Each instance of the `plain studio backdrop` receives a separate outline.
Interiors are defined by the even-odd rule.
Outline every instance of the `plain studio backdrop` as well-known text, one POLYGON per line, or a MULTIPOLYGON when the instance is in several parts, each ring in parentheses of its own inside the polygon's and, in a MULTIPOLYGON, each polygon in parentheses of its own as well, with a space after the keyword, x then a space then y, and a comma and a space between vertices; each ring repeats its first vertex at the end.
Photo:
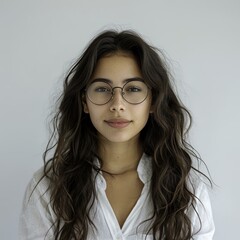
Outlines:
POLYGON ((190 135, 191 142, 207 164, 216 185, 211 193, 212 204, 216 228, 215 240, 239 239, 240 209, 239 200, 240 196, 239 177, 240 166, 239 141, 240 133, 239 129, 240 119, 240 80, 239 76, 240 66, 240 1, 226 0, 176 1, 104 0, 98 1, 64 0, 0 0, 0 114, 1 118, 0 133, 0 154, 1 158, 0 177, 0 240, 13 240, 18 238, 18 220, 21 208, 24 191, 32 175, 42 164, 42 154, 49 138, 48 123, 51 118, 50 114, 53 109, 54 102, 62 88, 63 79, 68 69, 80 54, 91 38, 102 30, 110 28, 123 30, 128 29, 136 30, 150 43, 163 50, 173 72, 179 95, 192 114, 194 120, 190 135))

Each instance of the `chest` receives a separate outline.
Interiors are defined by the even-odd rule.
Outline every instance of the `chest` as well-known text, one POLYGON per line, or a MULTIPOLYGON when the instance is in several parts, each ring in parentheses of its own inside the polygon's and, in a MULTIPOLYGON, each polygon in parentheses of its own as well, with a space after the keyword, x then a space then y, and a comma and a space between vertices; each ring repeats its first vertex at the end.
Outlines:
POLYGON ((107 185, 106 191, 106 195, 114 213, 118 221, 120 227, 122 227, 125 221, 132 210, 136 204, 141 194, 144 185, 143 184, 136 173, 128 173, 130 174, 125 174, 121 176, 107 176, 105 177, 107 185))

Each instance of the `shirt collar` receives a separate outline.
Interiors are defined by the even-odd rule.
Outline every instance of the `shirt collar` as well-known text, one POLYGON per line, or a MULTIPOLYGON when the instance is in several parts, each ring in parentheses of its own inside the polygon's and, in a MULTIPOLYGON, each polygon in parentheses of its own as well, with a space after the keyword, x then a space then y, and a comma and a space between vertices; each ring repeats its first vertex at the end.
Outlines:
POLYGON ((152 175, 152 158, 144 153, 143 154, 139 162, 137 169, 138 174, 141 181, 145 184, 149 182, 150 182, 152 175))
MULTIPOLYGON (((144 152, 138 164, 137 171, 139 177, 141 181, 142 181, 144 185, 148 183, 150 183, 152 175, 152 158, 146 154, 144 152)), ((97 186, 105 190, 106 190, 107 184, 106 186, 106 182, 103 176, 101 170, 99 173, 95 172, 94 177, 96 180, 96 182, 97 186)), ((96 157, 95 162, 96 166, 99 167, 100 167, 100 163, 98 159, 96 157)))

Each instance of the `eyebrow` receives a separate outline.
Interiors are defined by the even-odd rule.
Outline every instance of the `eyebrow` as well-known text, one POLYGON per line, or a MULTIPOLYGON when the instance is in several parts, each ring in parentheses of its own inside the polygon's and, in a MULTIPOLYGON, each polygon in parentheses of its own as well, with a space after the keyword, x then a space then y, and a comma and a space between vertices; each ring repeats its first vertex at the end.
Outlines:
MULTIPOLYGON (((92 80, 91 83, 98 82, 105 82, 111 84, 113 83, 113 81, 109 79, 105 78, 96 78, 92 80)), ((135 77, 131 78, 128 78, 123 80, 123 83, 125 83, 133 81, 139 81, 144 82, 143 78, 139 77, 135 77)))

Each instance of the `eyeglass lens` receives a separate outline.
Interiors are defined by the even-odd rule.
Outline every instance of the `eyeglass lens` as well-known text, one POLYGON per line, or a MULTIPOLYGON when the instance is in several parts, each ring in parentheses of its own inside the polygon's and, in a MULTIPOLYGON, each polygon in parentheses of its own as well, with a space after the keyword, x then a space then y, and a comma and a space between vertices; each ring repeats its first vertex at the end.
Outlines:
POLYGON ((101 81, 96 81, 91 84, 87 89, 87 96, 91 102, 95 104, 99 104, 100 105, 105 104, 111 100, 117 88, 122 89, 122 97, 128 102, 133 104, 137 104, 143 102, 146 98, 148 94, 148 88, 144 82, 140 81, 131 81, 126 83, 123 87, 124 88, 118 87, 116 87, 112 88, 111 85, 105 82, 101 81))

